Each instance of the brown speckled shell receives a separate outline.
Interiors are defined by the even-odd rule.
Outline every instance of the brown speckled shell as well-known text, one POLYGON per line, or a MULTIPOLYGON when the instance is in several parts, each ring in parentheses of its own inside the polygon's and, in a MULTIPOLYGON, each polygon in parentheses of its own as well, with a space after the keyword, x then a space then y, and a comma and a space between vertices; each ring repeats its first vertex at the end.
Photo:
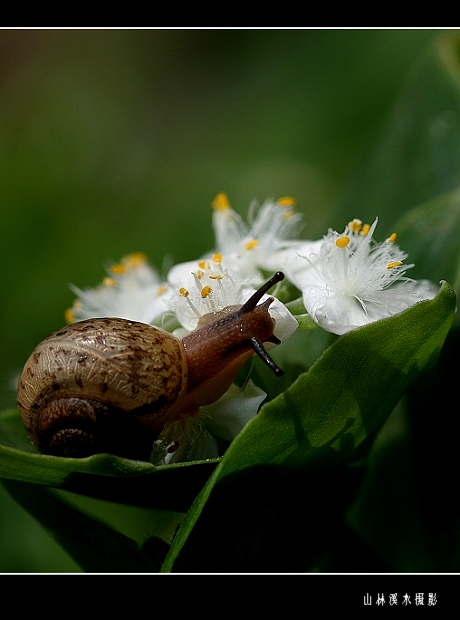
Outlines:
POLYGON ((25 365, 18 384, 18 403, 22 419, 32 441, 37 445, 41 426, 39 413, 43 406, 51 401, 63 398, 88 399, 135 415, 140 423, 155 437, 168 422, 171 409, 181 401, 186 391, 187 366, 185 352, 181 341, 170 333, 146 324, 115 318, 97 318, 74 323, 53 333, 36 347, 25 365))

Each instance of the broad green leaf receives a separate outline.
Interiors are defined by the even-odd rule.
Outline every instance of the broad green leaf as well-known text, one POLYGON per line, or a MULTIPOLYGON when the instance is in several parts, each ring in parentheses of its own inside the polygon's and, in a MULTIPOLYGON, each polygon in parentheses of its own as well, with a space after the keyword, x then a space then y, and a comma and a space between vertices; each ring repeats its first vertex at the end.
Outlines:
POLYGON ((124 572, 155 572, 159 569, 146 555, 142 553, 137 543, 130 538, 89 517, 69 506, 61 499, 57 498, 52 491, 44 486, 9 480, 2 482, 15 500, 38 520, 79 565, 87 572, 124 572))
POLYGON ((306 556, 317 543, 319 526, 323 527, 330 515, 325 506, 335 509, 350 500, 345 491, 349 473, 342 465, 365 440, 374 436, 411 383, 436 360, 453 320, 457 296, 445 281, 436 298, 417 304, 400 314, 353 331, 341 337, 285 392, 262 408, 259 414, 233 442, 183 522, 162 570, 215 571, 276 570, 295 570, 293 564, 299 559, 296 568, 307 566, 306 556), (320 515, 320 520, 311 519, 312 515, 320 515), (282 564, 287 557, 291 563, 282 564), (327 503, 331 495, 335 501, 327 503))
POLYGON ((429 47, 410 73, 384 129, 381 139, 365 168, 351 188, 343 207, 345 218, 357 217, 371 221, 378 215, 385 229, 389 228, 400 215, 409 209, 452 191, 460 185, 460 36, 458 32, 445 32, 432 41, 429 47))
POLYGON ((145 462, 130 460, 106 454, 101 454, 82 459, 63 458, 39 454, 31 447, 16 409, 0 413, 0 478, 51 486, 112 501, 142 506, 181 511, 187 510, 214 468, 217 460, 195 463, 183 463, 157 467, 145 462))

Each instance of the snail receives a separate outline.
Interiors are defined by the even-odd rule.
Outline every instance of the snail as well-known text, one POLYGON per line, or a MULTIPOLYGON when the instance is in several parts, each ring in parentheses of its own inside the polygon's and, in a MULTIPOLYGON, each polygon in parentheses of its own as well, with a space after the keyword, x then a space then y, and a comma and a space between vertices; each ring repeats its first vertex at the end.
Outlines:
POLYGON ((120 318, 96 318, 79 321, 54 332, 35 348, 25 365, 18 383, 18 405, 21 417, 30 438, 40 452, 57 456, 79 458, 98 453, 109 453, 128 458, 148 461, 155 440, 166 426, 189 415, 197 415, 200 406, 215 402, 227 390, 246 361, 256 352, 278 377, 283 373, 265 350, 263 342, 281 343, 274 333, 275 322, 268 312, 273 296, 259 304, 262 297, 274 284, 284 278, 283 272, 277 272, 241 306, 229 306, 220 311, 202 316, 196 329, 181 339, 155 326, 120 318))

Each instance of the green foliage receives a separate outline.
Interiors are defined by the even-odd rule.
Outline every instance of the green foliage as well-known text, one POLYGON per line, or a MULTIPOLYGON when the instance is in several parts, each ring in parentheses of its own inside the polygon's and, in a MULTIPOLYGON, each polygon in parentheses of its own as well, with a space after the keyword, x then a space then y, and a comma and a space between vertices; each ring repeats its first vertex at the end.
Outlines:
MULTIPOLYGON (((381 220, 416 265, 407 275, 441 282, 439 294, 397 315, 334 338, 315 327, 299 300, 288 302, 301 327, 291 341, 273 354, 286 373, 278 383, 256 362, 253 375, 268 394, 267 402, 218 460, 158 466, 101 454, 81 460, 38 455, 28 440, 11 397, 2 393, 5 411, 0 416, 0 477, 8 494, 21 508, 18 528, 27 529, 27 518, 36 520, 76 564, 74 569, 90 572, 459 572, 460 558, 457 544, 460 508, 452 489, 457 476, 456 441, 459 429, 452 408, 458 371, 458 333, 455 292, 460 287, 460 76, 458 32, 339 33, 292 33, 291 47, 282 32, 254 34, 254 43, 242 32, 213 39, 213 34, 121 35, 123 48, 139 58, 116 55, 118 89, 99 79, 119 38, 112 33, 101 35, 97 66, 83 80, 78 71, 65 71, 69 57, 54 64, 44 86, 28 79, 30 65, 3 89, 25 101, 31 92, 36 105, 23 115, 6 98, 0 100, 5 217, 0 223, 3 247, 13 254, 16 273, 7 273, 4 288, 11 304, 1 310, 4 327, 2 374, 10 379, 38 340, 54 329, 71 297, 64 294, 69 279, 82 286, 100 278, 103 262, 133 250, 145 250, 158 263, 172 248, 175 261, 201 254, 213 240, 203 229, 203 208, 219 190, 233 191, 244 205, 256 196, 293 194, 304 199, 309 237, 322 235, 330 225, 339 229, 353 217, 381 220), (363 89, 349 88, 364 55, 390 36, 398 59, 406 48, 406 64, 392 80, 377 80, 373 116, 364 113, 376 75, 394 63, 375 56, 362 73, 363 89), (305 58, 320 67, 339 62, 346 100, 331 96, 331 74, 309 73, 298 58, 305 47, 305 58), (152 72, 165 97, 148 91, 144 54, 158 58, 167 41, 176 52, 163 75, 159 59, 152 72), (344 198, 339 189, 378 130, 382 137, 344 198), (191 78, 182 62, 190 48, 203 55, 199 43, 204 44, 214 64, 192 66, 191 78), (175 66, 185 93, 201 78, 203 90, 197 100, 176 97, 175 66), (380 123, 410 62, 418 55, 385 125, 380 123), (153 109, 168 119, 145 140, 143 133, 153 109), (299 70, 317 99, 316 115, 312 99, 305 107, 298 78, 299 70), (259 69, 263 57, 284 66, 277 91, 270 79, 273 62, 259 69), (142 105, 128 95, 129 105, 121 104, 123 88, 134 91, 136 84, 142 105), (288 93, 298 102, 295 114, 282 114, 288 93), (229 85, 213 91, 220 70, 225 69, 229 85), (66 93, 55 108, 50 107, 63 79, 66 93), (298 141, 303 131, 311 138, 307 157, 298 141), (76 93, 87 114, 73 115, 76 93), (236 48, 245 59, 247 75, 242 77, 236 48), (343 127, 362 127, 362 145, 355 130, 345 133, 343 127), (153 201, 163 205, 147 213, 142 209, 153 201), (254 73, 258 74, 258 95, 253 94, 254 73), (172 170, 169 150, 177 153, 172 170), (214 54, 218 39, 223 57, 214 54), (34 319, 49 312, 42 324, 34 319), (287 156, 278 152, 281 139, 287 156)), ((60 50, 59 35, 50 35, 49 49, 60 50)), ((17 571, 49 569, 24 563, 17 571)), ((85 34, 85 43, 92 52, 96 40, 85 34)))
POLYGON ((159 567, 142 552, 133 540, 117 532, 94 519, 87 516, 69 506, 61 499, 56 498, 46 487, 39 485, 7 481, 3 483, 15 500, 35 517, 67 551, 84 570, 91 572, 156 572, 159 567))
MULTIPOLYGON (((302 485, 310 486, 317 475, 321 479, 330 475, 330 470, 352 457, 356 449, 369 437, 374 436, 409 385, 436 360, 453 319, 456 297, 450 286, 445 282, 435 300, 419 303, 399 315, 351 332, 337 340, 306 373, 301 374, 290 388, 262 407, 261 411, 234 440, 201 492, 200 488, 209 472, 210 463, 181 464, 159 467, 105 455, 98 455, 84 459, 70 459, 27 453, 13 447, 1 446, 2 478, 23 481, 18 485, 8 483, 7 488, 39 521, 52 530, 69 553, 87 570, 109 570, 100 560, 107 546, 120 545, 118 565, 136 571, 153 570, 140 551, 102 525, 94 524, 88 531, 88 519, 30 484, 48 485, 126 503, 149 505, 166 510, 180 510, 188 512, 163 569, 171 570, 185 543, 178 569, 190 571, 214 571, 267 570, 267 548, 271 549, 269 571, 289 565, 297 570, 311 570, 318 557, 305 553, 309 543, 300 536, 295 546, 299 561, 294 561, 291 549, 282 545, 286 534, 281 515, 292 514, 303 506, 302 485), (261 512, 272 516, 260 530, 261 512), (257 543, 254 548, 254 529, 258 530, 257 543)), ((3 415, 3 426, 14 429, 18 414, 11 411, 3 415)), ((10 431, 7 439, 11 444, 16 436, 10 431)))
POLYGON ((367 161, 348 195, 344 207, 352 208, 362 219, 367 218, 371 221, 378 215, 386 227, 393 227, 401 215, 412 208, 437 199, 442 195, 455 191, 459 186, 460 150, 460 50, 458 32, 448 32, 434 40, 420 56, 410 71, 387 120, 379 143, 367 161))
MULTIPOLYGON (((330 476, 330 470, 352 456, 361 443, 376 433, 409 385, 436 359, 452 322, 456 295, 445 283, 440 294, 433 302, 423 302, 400 315, 349 333, 341 338, 324 353, 307 373, 303 374, 288 390, 262 408, 260 413, 235 439, 185 519, 165 566, 169 571, 182 551, 180 568, 189 570, 236 571, 241 570, 276 571, 278 566, 289 566, 295 571, 313 570, 311 538, 324 518, 323 511, 314 512, 323 499, 325 489, 314 480, 318 476, 323 484, 330 476), (295 549, 285 545, 289 514, 304 522, 301 533, 296 530, 295 549), (271 561, 267 567, 267 554, 271 561)), ((343 496, 339 493, 335 515, 339 514, 343 496)), ((330 514, 327 523, 335 523, 330 514)))

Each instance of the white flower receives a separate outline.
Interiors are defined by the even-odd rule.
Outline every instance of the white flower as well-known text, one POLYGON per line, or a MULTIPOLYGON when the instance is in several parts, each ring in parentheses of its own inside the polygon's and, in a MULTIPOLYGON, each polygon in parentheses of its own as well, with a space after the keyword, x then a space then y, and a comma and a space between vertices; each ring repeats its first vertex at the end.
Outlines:
MULTIPOLYGON (((176 335, 182 335, 195 329, 198 325, 199 320, 203 315, 219 311, 228 306, 244 304, 255 291, 248 281, 242 281, 230 274, 227 265, 232 265, 232 260, 228 261, 220 254, 215 254, 209 259, 202 259, 179 264, 173 267, 168 274, 169 287, 176 293, 169 303, 183 329, 182 331, 175 331, 176 335)), ((281 341, 286 340, 297 329, 298 323, 283 303, 273 296, 267 294, 262 297, 262 302, 269 297, 273 297, 273 301, 268 311, 276 323, 274 333, 281 341)))
POLYGON ((256 415, 261 404, 266 397, 265 392, 249 381, 242 390, 233 384, 219 400, 212 404, 200 408, 199 415, 195 417, 189 416, 183 421, 178 421, 166 428, 155 444, 151 459, 154 464, 166 464, 185 461, 203 460, 219 456, 226 445, 234 439, 245 425, 256 415))
POLYGON ((118 317, 147 323, 160 322, 162 318, 169 309, 165 300, 169 294, 167 285, 161 281, 156 271, 148 264, 147 259, 143 253, 134 253, 126 256, 118 263, 111 266, 108 271, 108 275, 98 287, 94 288, 81 289, 71 286, 77 297, 72 307, 66 313, 66 318, 68 323, 89 318, 100 317, 118 317))
POLYGON ((294 211, 295 199, 288 197, 281 198, 276 201, 268 200, 260 207, 256 201, 250 205, 247 224, 231 207, 227 195, 222 192, 217 195, 212 204, 213 208, 213 224, 216 242, 216 248, 219 253, 232 258, 234 273, 242 278, 251 277, 255 286, 262 282, 259 270, 276 271, 283 267, 283 260, 280 253, 293 248, 298 243, 294 240, 301 230, 302 215, 294 211))
MULTIPOLYGON (((259 407, 266 394, 249 380, 243 390, 232 384, 219 399, 211 404, 201 405, 197 415, 188 415, 166 428, 155 445, 152 462, 174 462, 218 457, 221 440, 231 441, 248 421, 256 415, 259 407)), ((241 281, 231 274, 228 268, 232 263, 219 254, 214 254, 212 257, 175 265, 168 274, 168 284, 175 294, 170 300, 170 307, 182 327, 174 332, 178 336, 183 337, 198 327, 202 316, 217 313, 230 306, 243 306, 256 291, 247 280, 241 281)), ((273 298, 268 310, 275 323, 273 333, 280 341, 284 341, 297 329, 298 323, 286 307, 274 295, 263 294, 260 299, 261 305, 267 298, 273 298)), ((269 342, 263 345, 268 349, 275 345, 269 342)), ((276 282, 281 279, 277 273, 272 280, 276 282)), ((267 282, 263 290, 267 289, 271 282, 267 282)))
POLYGON ((428 281, 422 280, 417 282, 405 276, 406 270, 414 266, 402 263, 408 256, 394 243, 397 235, 393 233, 385 242, 377 243, 372 239, 378 219, 371 225, 363 226, 360 220, 355 219, 348 224, 341 235, 331 229, 323 239, 317 252, 306 253, 303 257, 305 261, 303 270, 299 270, 296 261, 296 272, 291 274, 294 284, 302 290, 304 304, 307 311, 315 322, 326 330, 339 335, 366 324, 399 313, 419 301, 432 298, 437 294, 437 287, 428 281))

